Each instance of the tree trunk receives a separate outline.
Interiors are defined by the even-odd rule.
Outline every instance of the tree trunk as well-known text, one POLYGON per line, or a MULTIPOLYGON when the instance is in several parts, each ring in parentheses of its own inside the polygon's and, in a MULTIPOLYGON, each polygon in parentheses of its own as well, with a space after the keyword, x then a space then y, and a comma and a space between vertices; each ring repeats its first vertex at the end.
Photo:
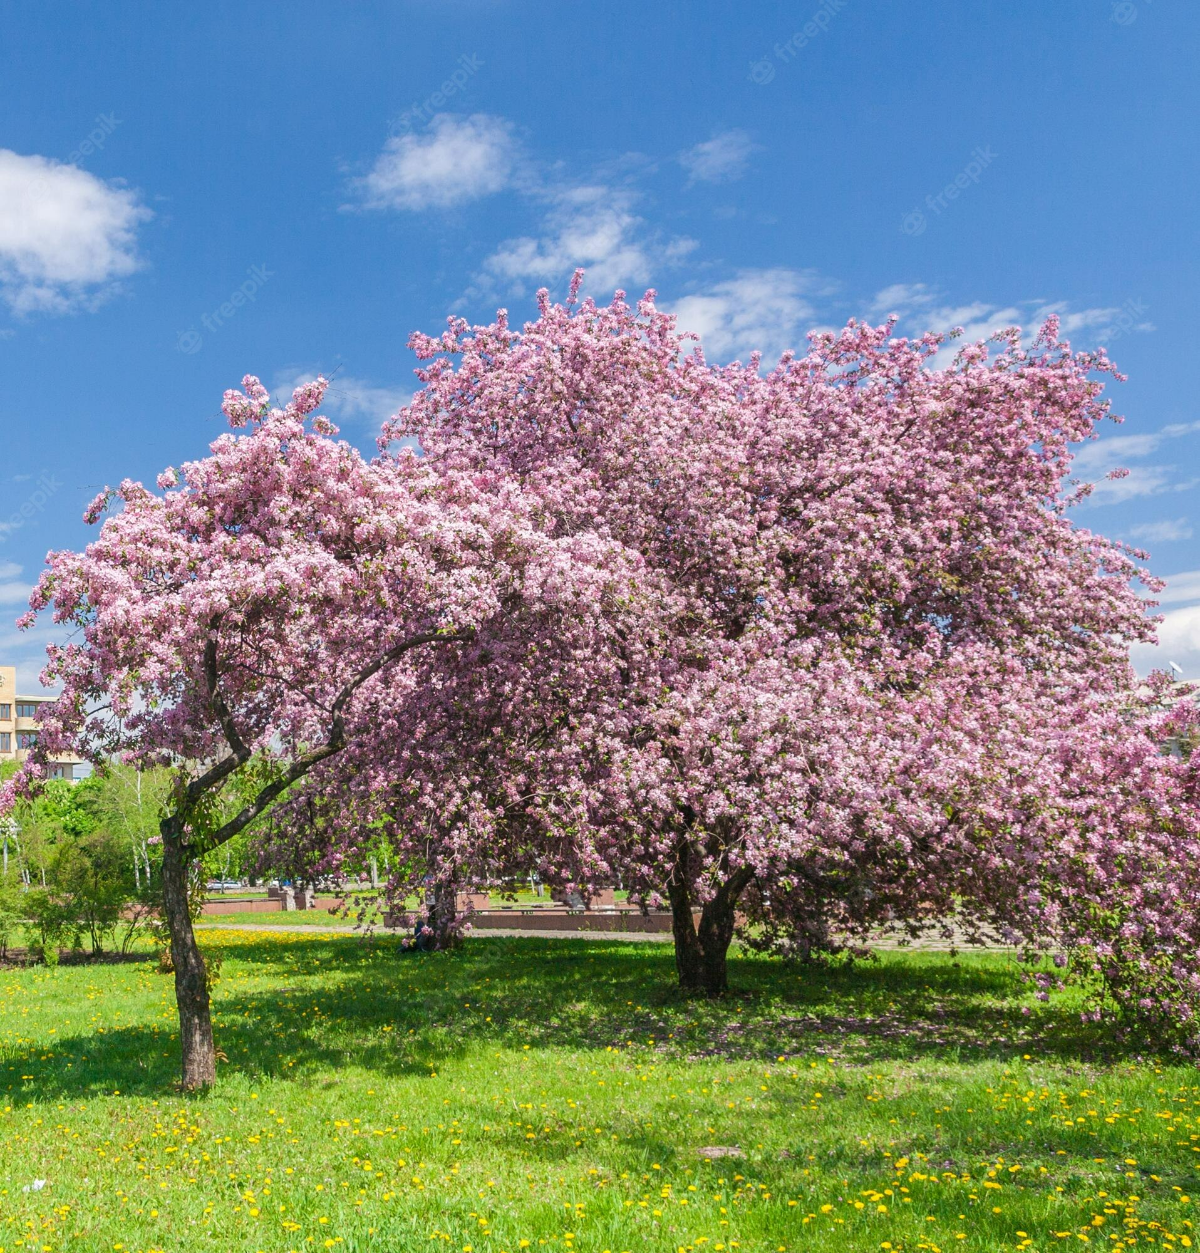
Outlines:
POLYGON ((733 872, 702 907, 698 927, 693 916, 691 885, 689 875, 690 849, 685 841, 679 848, 675 870, 667 889, 671 905, 676 964, 680 987, 691 995, 701 993, 710 998, 718 998, 727 991, 727 954, 734 934, 736 902, 753 877, 753 871, 744 867, 733 872))
POLYGON ((703 987, 704 962, 698 934, 694 923, 689 885, 677 877, 667 887, 672 910, 672 926, 677 973, 680 987, 687 993, 699 993, 703 987))
POLYGON ((428 921, 433 933, 432 948, 439 951, 456 947, 459 942, 460 937, 455 927, 457 896, 456 885, 452 882, 438 882, 434 887, 430 904, 428 921))
POLYGON ((205 964, 196 941, 188 908, 187 853, 180 831, 168 832, 164 829, 162 871, 164 908, 170 936, 180 1030, 182 1064, 181 1085, 186 1092, 211 1087, 215 1081, 215 1056, 205 964))

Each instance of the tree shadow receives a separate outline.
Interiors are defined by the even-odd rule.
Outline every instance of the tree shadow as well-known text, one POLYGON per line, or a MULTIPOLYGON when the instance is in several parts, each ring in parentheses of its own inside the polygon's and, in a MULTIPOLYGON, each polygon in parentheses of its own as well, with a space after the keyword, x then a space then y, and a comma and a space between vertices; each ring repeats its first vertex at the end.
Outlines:
MULTIPOLYGON (((404 954, 395 938, 248 937, 243 933, 218 940, 226 971, 214 994, 214 1028, 226 1071, 336 1085, 339 1072, 358 1066, 387 1076, 426 1076, 480 1044, 503 1049, 637 1050, 641 1055, 738 1060, 833 1056, 849 1061, 1014 1059, 1030 1054, 1045 1062, 1090 1063, 1130 1056, 1107 1031, 1083 1024, 1071 994, 1061 994, 1048 1005, 1028 1005, 1017 965, 1000 955, 889 954, 876 961, 829 967, 797 966, 743 952, 730 963, 731 995, 718 1001, 687 999, 675 986, 671 946, 582 939, 473 938, 457 953, 404 954), (242 985, 271 978, 269 991, 242 985)), ((168 1028, 147 1024, 59 1038, 48 1061, 32 1056, 22 1062, 21 1093, 43 1099, 104 1093, 159 1094, 177 1077, 178 1040, 168 1028)))

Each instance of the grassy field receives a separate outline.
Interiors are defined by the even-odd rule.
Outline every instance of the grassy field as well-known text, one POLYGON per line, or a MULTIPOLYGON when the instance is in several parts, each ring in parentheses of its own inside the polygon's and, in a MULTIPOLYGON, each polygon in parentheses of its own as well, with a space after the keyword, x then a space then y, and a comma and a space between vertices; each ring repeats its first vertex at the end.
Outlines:
MULTIPOLYGON (((340 910, 331 911, 325 908, 317 908, 312 910, 259 912, 253 911, 241 911, 225 914, 205 915, 200 921, 202 925, 212 926, 295 927, 353 927, 359 922, 357 910, 344 915, 340 910)), ((371 910, 366 919, 373 924, 381 923, 383 915, 379 910, 371 910)))
POLYGON ((776 1250, 954 1250, 1190 1247, 1200 1140, 1200 1080, 1193 1068, 1126 1054, 1079 1018, 1067 996, 1039 1006, 1003 956, 892 953, 850 969, 810 971, 744 955, 732 964, 737 993, 721 1004, 687 1003, 672 988, 670 947, 597 941, 474 938, 456 955, 400 955, 395 940, 218 930, 203 936, 225 959, 216 994, 218 1043, 227 1055, 214 1094, 185 1100, 171 1090, 177 1067, 172 986, 149 962, 0 971, 0 1249, 43 1251, 359 1251, 468 1253, 776 1250))

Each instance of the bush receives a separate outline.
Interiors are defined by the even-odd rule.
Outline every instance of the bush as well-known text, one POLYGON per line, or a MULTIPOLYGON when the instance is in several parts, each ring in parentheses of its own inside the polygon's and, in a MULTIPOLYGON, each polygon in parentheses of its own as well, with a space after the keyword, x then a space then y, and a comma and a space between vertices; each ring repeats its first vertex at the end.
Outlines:
POLYGON ((25 916, 24 903, 24 886, 15 870, 11 870, 6 874, 0 872, 0 959, 7 958, 9 946, 20 931, 25 916))
POLYGON ((59 947, 62 942, 71 938, 73 927, 73 915, 69 906, 64 904, 51 889, 38 887, 25 891, 22 911, 32 932, 30 950, 33 956, 50 966, 57 965, 59 947))
POLYGON ((62 842, 52 867, 53 883, 74 934, 89 938, 93 954, 100 954, 121 923, 127 904, 139 894, 126 850, 114 837, 103 831, 97 831, 75 840, 62 842))

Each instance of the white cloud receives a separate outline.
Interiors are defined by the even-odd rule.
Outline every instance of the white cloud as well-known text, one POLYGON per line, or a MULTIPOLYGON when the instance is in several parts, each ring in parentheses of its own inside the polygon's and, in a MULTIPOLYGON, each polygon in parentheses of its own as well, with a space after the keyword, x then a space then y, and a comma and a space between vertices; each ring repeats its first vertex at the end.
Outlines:
POLYGON ((1164 591, 1154 594, 1154 599, 1161 604, 1180 604, 1200 600, 1200 570, 1191 570, 1177 573, 1166 577, 1167 586, 1164 591))
POLYGON ((367 208, 418 210, 451 206, 498 192, 510 183, 516 158, 516 146, 510 122, 480 113, 463 118, 441 113, 432 119, 427 133, 412 133, 390 137, 369 173, 355 183, 367 208))
POLYGON ((0 561, 0 606, 20 606, 23 611, 26 606, 33 587, 25 583, 16 581, 23 569, 20 565, 10 561, 0 561))
MULTIPOLYGON (((341 425, 355 424, 375 432, 402 407, 408 403, 412 395, 411 389, 379 386, 339 372, 330 375, 330 384, 320 410, 341 425)), ((276 396, 286 400, 295 388, 314 379, 322 371, 316 368, 308 369, 289 369, 281 372, 272 389, 276 396)))
POLYGON ((1094 488, 1086 503, 1095 506, 1118 504, 1139 498, 1158 495, 1168 491, 1183 490, 1193 485, 1189 482, 1180 484, 1172 483, 1170 468, 1159 466, 1130 467, 1128 474, 1122 477, 1111 479, 1078 471, 1073 476, 1093 482, 1094 488))
POLYGON ((1155 327, 1141 316, 1146 310, 1138 301, 1131 301, 1120 307, 1095 307, 1073 310, 1067 302, 1024 301, 1006 306, 979 301, 956 305, 943 302, 940 293, 923 283, 897 283, 881 290, 867 305, 867 317, 879 321, 891 314, 897 314, 902 333, 921 334, 927 331, 946 332, 955 327, 963 327, 963 336, 943 344, 931 361, 932 368, 946 368, 963 345, 986 339, 1000 330, 1016 325, 1025 334, 1035 333, 1052 313, 1060 318, 1060 334, 1065 337, 1078 336, 1088 343, 1108 345, 1128 332, 1151 332, 1155 327))
POLYGON ((680 154, 678 158, 679 162, 689 174, 689 185, 699 182, 716 183, 734 181, 743 175, 751 155, 759 149, 745 130, 732 129, 715 135, 709 140, 698 144, 680 154))
MULTIPOLYGON (((1194 480, 1177 480, 1174 476, 1174 466, 1160 464, 1136 465, 1129 464, 1159 452, 1164 442, 1200 430, 1200 422, 1167 425, 1157 431, 1133 435, 1111 436, 1086 443, 1074 452, 1071 476, 1095 482, 1095 489, 1089 499, 1091 504, 1113 504, 1136 498, 1186 490, 1195 485, 1194 480), (1123 478, 1105 479, 1105 475, 1118 468, 1128 469, 1129 473, 1123 478)), ((1161 539, 1170 537, 1149 532, 1139 535, 1136 529, 1130 533, 1136 538, 1161 539)))
POLYGON ((1015 325, 1025 331, 1025 320, 1017 306, 995 307, 980 301, 956 306, 940 306, 931 308, 923 319, 922 331, 929 329, 944 332, 956 327, 962 327, 962 336, 943 344, 931 360, 933 368, 944 368, 950 365, 958 351, 965 344, 987 339, 999 331, 1015 325))
POLYGON ((29 585, 18 582, 1 582, 0 587, 0 605, 25 605, 33 588, 29 585))
POLYGON ((1097 307, 1072 311, 1066 301, 1042 305, 1033 313, 1033 325, 1040 325, 1050 313, 1057 313, 1060 318, 1060 333, 1064 336, 1073 336, 1083 332, 1095 332, 1086 337, 1099 344, 1108 345, 1125 334, 1132 332, 1149 333, 1156 329, 1155 325, 1143 317, 1147 309, 1140 301, 1132 300, 1119 307, 1097 307))
POLYGON ((333 378, 322 407, 327 414, 342 422, 358 422, 375 430, 397 413, 412 397, 411 389, 377 386, 349 376, 338 375, 333 378))
POLYGON ((152 216, 133 191, 108 183, 81 169, 41 156, 25 156, 0 148, 0 295, 16 313, 64 312, 102 299, 114 282, 134 272, 140 265, 136 252, 137 225, 152 216))
POLYGON ((741 271, 736 277, 677 300, 668 308, 676 314, 679 330, 698 334, 707 356, 713 360, 747 359, 752 351, 758 348, 770 362, 788 348, 803 350, 807 347, 805 337, 817 318, 812 298, 827 295, 833 288, 811 272, 778 268, 741 271))
POLYGON ((1185 516, 1174 520, 1164 520, 1136 525, 1130 528, 1129 534, 1133 539, 1149 543, 1158 543, 1173 542, 1191 538, 1195 532, 1185 516))
POLYGON ((1160 431, 1134 435, 1112 436, 1087 443, 1074 454, 1073 470, 1079 475, 1104 474, 1131 461, 1151 454, 1156 451, 1162 442, 1165 433, 1160 431))
MULTIPOLYGON (((1142 674, 1152 669, 1165 669, 1172 662, 1181 667, 1185 680, 1200 680, 1200 604, 1167 612, 1157 630, 1158 645, 1136 644, 1130 649, 1134 665, 1142 674)), ((1192 572, 1198 578, 1197 593, 1200 596, 1200 572, 1192 572)), ((1157 599, 1164 600, 1166 595, 1160 594, 1157 599)))
POLYGON ((497 282, 506 284, 522 294, 524 283, 547 283, 567 278, 577 266, 586 269, 589 288, 603 290, 648 284, 656 267, 672 265, 696 247, 695 241, 683 237, 665 240, 646 229, 644 221, 634 212, 637 195, 626 189, 615 189, 599 184, 570 187, 550 194, 551 204, 543 219, 539 235, 507 239, 484 263, 485 272, 472 295, 492 289, 497 282))
POLYGON ((51 623, 47 614, 28 631, 18 631, 14 625, 15 613, 0 614, 0 657, 7 664, 15 666, 17 691, 22 694, 50 694, 39 683, 38 676, 46 663, 45 647, 50 643, 63 644, 71 637, 71 629, 51 623))
POLYGON ((907 284, 899 283, 890 285, 876 294, 868 308, 868 318, 880 321, 893 314, 899 316, 929 305, 937 298, 935 292, 925 284, 919 283, 907 284))

